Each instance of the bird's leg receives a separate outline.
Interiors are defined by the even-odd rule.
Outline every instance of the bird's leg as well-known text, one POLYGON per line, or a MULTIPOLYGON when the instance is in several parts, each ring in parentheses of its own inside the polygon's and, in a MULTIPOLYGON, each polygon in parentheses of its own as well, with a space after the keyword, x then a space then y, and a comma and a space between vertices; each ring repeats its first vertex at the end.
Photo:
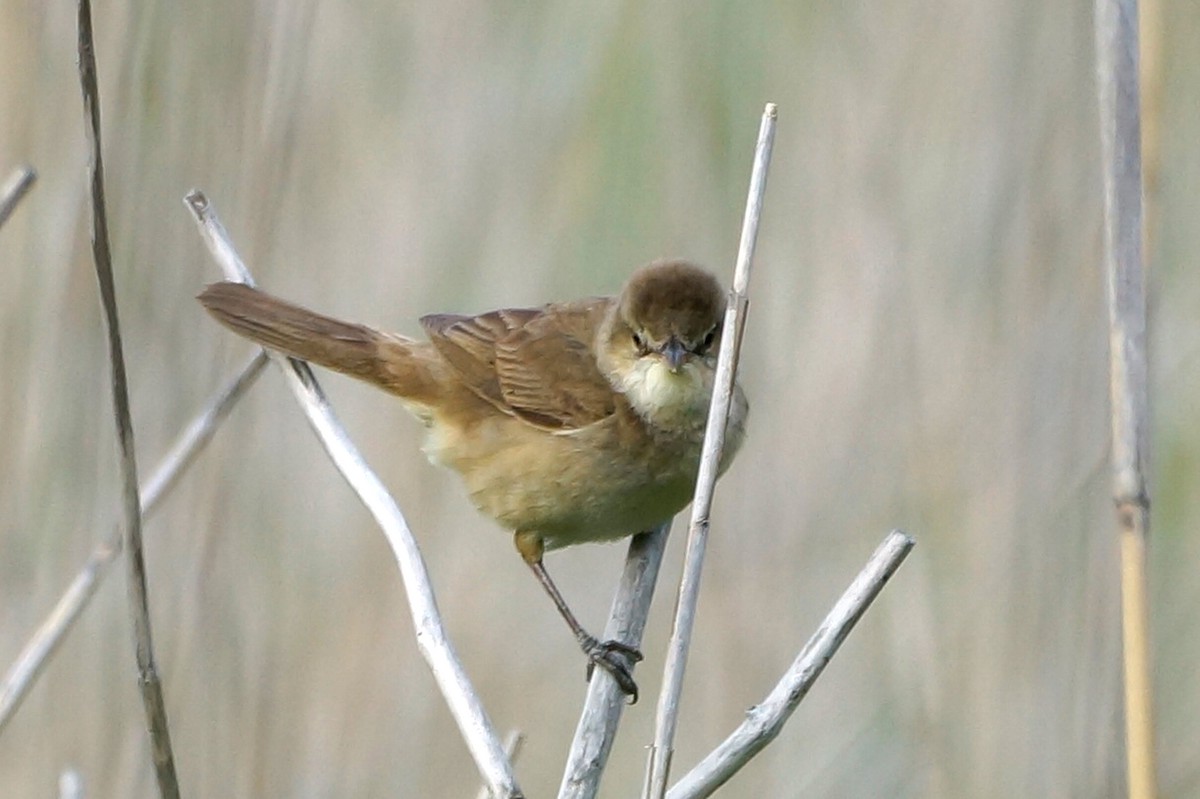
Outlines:
POLYGON ((644 657, 636 648, 615 640, 600 641, 586 631, 576 618, 545 568, 543 561, 544 543, 540 535, 518 531, 514 537, 516 547, 567 623, 589 661, 588 676, 590 680, 594 666, 598 664, 612 675, 623 692, 631 697, 631 704, 638 700, 638 688, 631 675, 631 666, 644 657))

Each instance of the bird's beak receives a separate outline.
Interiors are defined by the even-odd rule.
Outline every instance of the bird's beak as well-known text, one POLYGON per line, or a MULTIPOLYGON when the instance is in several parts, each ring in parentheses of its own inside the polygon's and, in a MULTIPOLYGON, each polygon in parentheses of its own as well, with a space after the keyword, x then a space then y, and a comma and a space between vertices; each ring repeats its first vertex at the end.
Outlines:
POLYGON ((676 337, 671 336, 661 350, 661 353, 673 373, 678 373, 687 355, 687 350, 683 345, 676 337))

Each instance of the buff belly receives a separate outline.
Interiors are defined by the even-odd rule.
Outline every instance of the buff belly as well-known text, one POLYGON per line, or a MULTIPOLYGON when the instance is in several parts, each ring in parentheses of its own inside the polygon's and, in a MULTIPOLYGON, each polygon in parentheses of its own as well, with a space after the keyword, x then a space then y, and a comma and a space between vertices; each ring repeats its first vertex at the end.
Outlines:
POLYGON ((548 433, 507 416, 494 416, 470 432, 470 441, 463 440, 464 433, 455 434, 450 426, 433 425, 426 451, 431 459, 461 473, 474 505, 508 529, 542 534, 548 548, 619 538, 647 530, 668 519, 685 506, 693 493, 699 458, 699 446, 690 442, 651 442, 647 437, 634 444, 638 436, 622 435, 617 418, 568 434, 548 433))
MULTIPOLYGON (((677 374, 654 368, 635 371, 636 378, 623 387, 636 412, 628 406, 602 421, 577 430, 550 432, 498 411, 477 415, 470 427, 426 417, 431 432, 424 448, 430 460, 459 472, 475 506, 509 530, 541 534, 548 548, 620 538, 653 528, 679 512, 693 498, 710 388, 694 367, 677 374)), ((728 467, 742 440, 747 407, 743 393, 737 390, 720 471, 728 467)))

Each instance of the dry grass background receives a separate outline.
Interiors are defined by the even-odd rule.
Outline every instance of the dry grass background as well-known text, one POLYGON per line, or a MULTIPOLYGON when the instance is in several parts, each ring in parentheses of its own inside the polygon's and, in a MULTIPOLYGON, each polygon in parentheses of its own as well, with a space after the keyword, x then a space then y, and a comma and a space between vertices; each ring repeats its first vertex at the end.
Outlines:
MULTIPOLYGON (((100 3, 96 11, 111 220, 141 468, 147 474, 179 427, 249 350, 206 318, 192 296, 216 275, 180 199, 194 185, 207 191, 264 286, 328 312, 415 334, 417 315, 614 291, 633 267, 658 255, 687 255, 730 274, 761 103, 779 102, 781 118, 765 211, 742 374, 754 404, 750 441, 719 491, 675 767, 695 763, 766 690, 890 526, 912 531, 918 547, 776 743, 725 790, 731 796, 927 797, 1122 796, 1116 546, 1107 480, 1107 373, 1091 3, 593 4, 214 2, 192 4, 100 3)), ((466 796, 477 776, 415 647, 387 546, 317 447, 276 374, 267 374, 146 531, 156 638, 183 785, 190 796, 466 796)), ((87 242, 83 121, 76 75, 73 3, 3 0, 0 4, 0 174, 30 161, 41 181, 0 234, 0 658, 6 668, 90 550, 120 515, 102 328, 87 242)), ((1197 193, 1200 182, 1200 13, 1190 4, 1167 4, 1162 206, 1151 311, 1154 408, 1153 618, 1164 797, 1200 795, 1200 613, 1200 360, 1197 193)), ((334 375, 324 382, 351 431, 397 496, 423 545, 450 629, 497 725, 530 735, 517 770, 531 797, 553 793, 584 689, 582 659, 504 534, 469 508, 455 479, 423 462, 419 427, 389 398, 334 375)), ((152 796, 153 782, 136 690, 121 572, 116 571, 0 741, 0 786, 6 796, 47 796, 63 767, 78 767, 92 796, 152 796)), ((627 713, 602 796, 632 797, 642 776, 683 537, 675 536, 638 673, 647 700, 627 713)), ((550 565, 589 627, 601 626, 624 548, 596 546, 553 555, 550 565)))

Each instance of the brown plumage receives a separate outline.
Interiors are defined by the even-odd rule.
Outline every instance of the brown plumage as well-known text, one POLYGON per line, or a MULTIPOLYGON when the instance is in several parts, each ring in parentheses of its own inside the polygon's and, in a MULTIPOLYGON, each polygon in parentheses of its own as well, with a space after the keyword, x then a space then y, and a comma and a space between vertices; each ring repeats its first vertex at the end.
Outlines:
MULTIPOLYGON (((654 527, 685 507, 693 491, 712 386, 725 299, 717 281, 705 271, 683 261, 657 261, 633 273, 618 297, 593 298, 530 309, 503 309, 475 316, 431 315, 420 319, 429 341, 421 342, 323 316, 238 283, 217 283, 205 289, 198 299, 223 325, 264 346, 362 379, 397 395, 431 430, 424 450, 430 458, 462 475, 475 506, 513 532, 517 548, 543 584, 591 659, 613 673, 624 690, 637 699, 626 658, 639 659, 636 650, 616 642, 598 642, 577 623, 542 565, 543 550, 589 541, 611 540, 654 527)), ((747 402, 737 388, 721 468, 727 467, 742 441, 747 402)))

